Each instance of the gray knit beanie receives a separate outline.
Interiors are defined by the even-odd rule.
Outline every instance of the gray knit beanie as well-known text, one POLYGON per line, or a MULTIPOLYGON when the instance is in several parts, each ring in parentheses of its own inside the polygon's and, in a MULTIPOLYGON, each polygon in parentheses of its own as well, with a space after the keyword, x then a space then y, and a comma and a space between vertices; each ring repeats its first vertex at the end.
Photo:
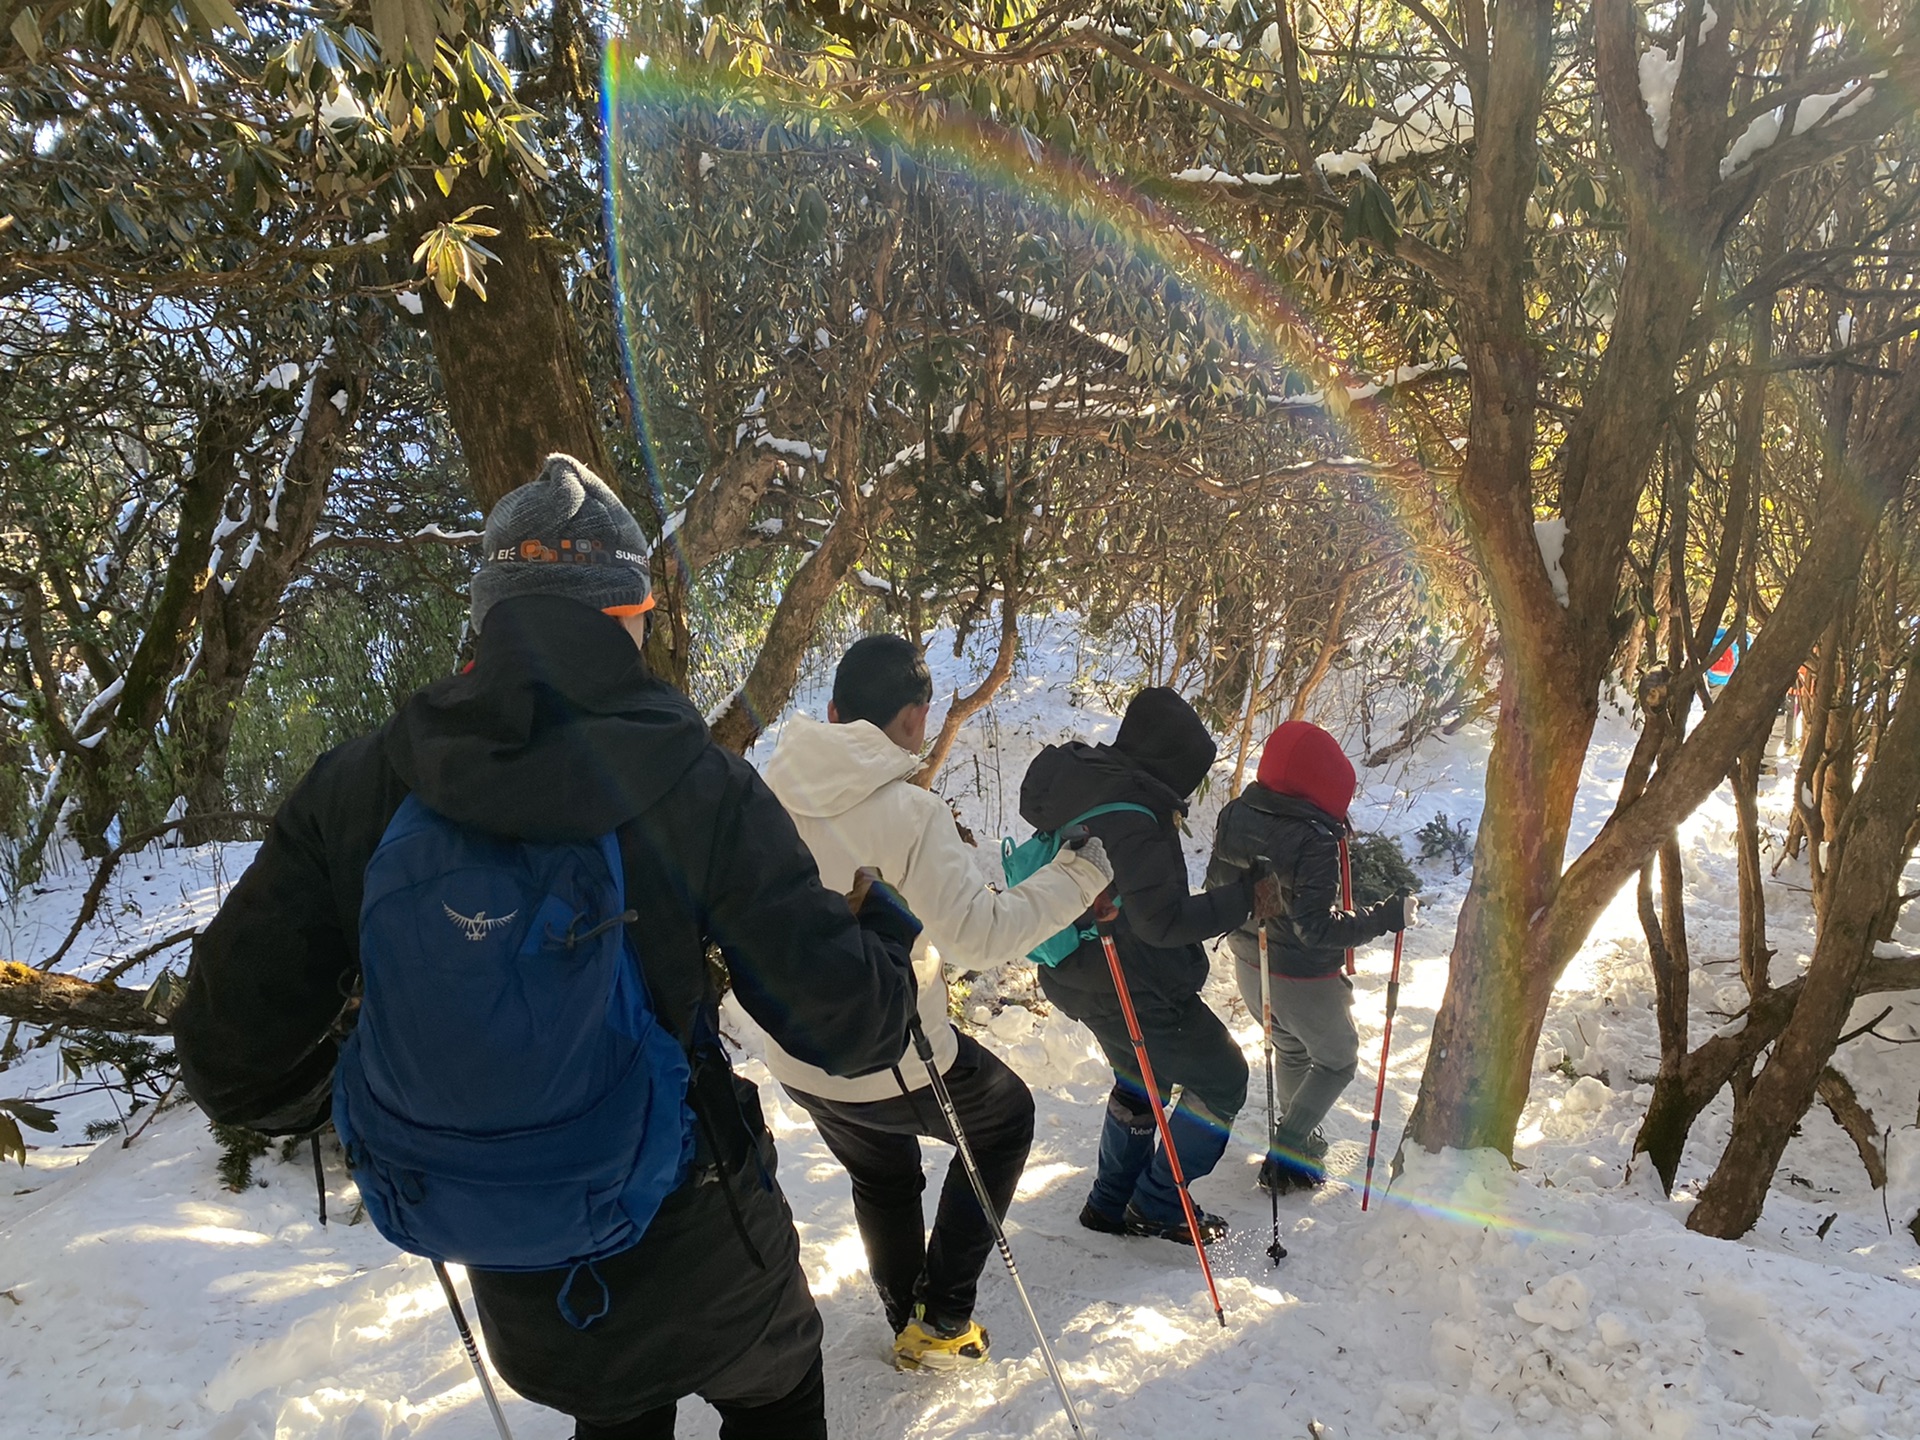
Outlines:
POLYGON ((635 519, 605 482, 574 457, 557 453, 548 456, 537 478, 503 496, 487 517, 481 563, 470 584, 472 628, 479 633, 488 609, 503 600, 531 594, 562 595, 597 609, 645 605, 651 597, 647 542, 635 519))

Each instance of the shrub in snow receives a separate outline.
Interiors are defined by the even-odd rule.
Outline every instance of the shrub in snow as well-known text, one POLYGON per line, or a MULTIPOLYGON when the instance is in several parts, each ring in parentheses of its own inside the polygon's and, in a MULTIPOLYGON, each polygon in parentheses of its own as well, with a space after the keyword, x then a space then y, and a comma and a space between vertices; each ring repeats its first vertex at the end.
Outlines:
POLYGON ((1465 820, 1451 821, 1446 812, 1439 812, 1416 831, 1420 858, 1424 861, 1443 859, 1450 860, 1453 874, 1459 875, 1464 865, 1472 860, 1473 837, 1465 820))
POLYGON ((1410 866, 1398 841, 1384 833, 1355 836, 1349 846, 1352 875, 1354 904, 1362 907, 1374 904, 1399 892, 1416 893, 1421 889, 1421 882, 1410 866))

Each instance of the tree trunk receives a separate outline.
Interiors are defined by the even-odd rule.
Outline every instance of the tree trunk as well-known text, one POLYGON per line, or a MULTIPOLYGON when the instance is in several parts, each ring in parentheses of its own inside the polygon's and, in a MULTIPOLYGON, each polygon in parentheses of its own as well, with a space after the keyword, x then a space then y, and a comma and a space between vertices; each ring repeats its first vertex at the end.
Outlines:
POLYGON ((1431 1149, 1493 1147, 1510 1154, 1517 1124, 1527 1098, 1534 1054, 1554 982, 1566 959, 1547 948, 1551 933, 1541 925, 1561 866, 1573 802, 1594 718, 1592 712, 1560 722, 1522 719, 1510 677, 1502 683, 1502 708, 1487 769, 1486 798, 1475 848, 1473 876, 1456 933, 1444 995, 1407 1136, 1431 1149))
POLYGON ((1738 886, 1740 970, 1750 998, 1762 993, 1771 986, 1770 967, 1773 953, 1767 943, 1764 879, 1759 844, 1758 784, 1767 741, 1766 736, 1739 758, 1732 778, 1738 821, 1738 886))
POLYGON ((467 464, 469 488, 484 511, 508 492, 533 479, 547 453, 571 453, 619 489, 589 383, 581 338, 559 265, 533 193, 509 187, 503 167, 496 165, 483 177, 474 166, 462 170, 445 198, 431 187, 401 238, 405 259, 431 228, 478 207, 474 220, 501 232, 482 243, 499 258, 485 267, 486 300, 464 289, 450 308, 429 291, 424 292, 422 317, 444 384, 448 412, 467 464))
POLYGON ((1820 835, 1818 795, 1819 775, 1826 751, 1827 733, 1838 669, 1838 650, 1841 642, 1842 622, 1837 614, 1821 634, 1811 676, 1802 675, 1805 698, 1805 719, 1802 729, 1802 744, 1795 782, 1793 820, 1784 853, 1796 857, 1802 846, 1818 846, 1820 835))
POLYGON ((1243 789, 1245 768, 1251 745, 1254 719, 1265 681, 1269 644, 1264 638, 1259 646, 1249 678, 1247 691, 1238 728, 1235 765, 1228 798, 1237 798, 1243 789))
POLYGON ((929 789, 946 762, 963 724, 988 704, 1011 676, 1018 651, 1020 606, 1015 596, 1010 593, 1002 599, 999 641, 992 666, 976 687, 964 696, 955 691, 939 731, 922 766, 912 777, 913 783, 929 789))
POLYGON ((1818 1097, 1853 1143, 1873 1188, 1885 1188, 1888 1179, 1885 1160, 1876 1146, 1880 1133, 1871 1114, 1859 1100, 1852 1084, 1839 1070, 1830 1065, 1823 1070, 1816 1087, 1818 1097))
MULTIPOLYGON (((838 498, 838 513, 819 545, 797 568, 778 605, 746 681, 711 723, 713 740, 726 748, 742 754, 785 707, 796 683, 802 660, 839 585, 864 555, 872 532, 884 525, 901 490, 913 483, 908 466, 865 482, 871 493, 863 493, 865 424, 874 384, 889 354, 891 264, 900 238, 900 212, 896 209, 893 226, 878 245, 859 331, 864 343, 836 347, 834 354, 851 357, 829 375, 826 466, 838 498)), ((843 322, 850 330, 855 298, 850 289, 838 298, 843 322)))
POLYGON ((712 740, 735 753, 744 753, 785 707, 797 681, 801 663, 840 584, 862 559, 868 543, 868 525, 884 521, 883 506, 868 518, 857 505, 850 510, 844 507, 816 549, 808 555, 789 581, 747 679, 712 722, 712 740))
MULTIPOLYGON (((1638 887, 1637 904, 1655 983, 1657 1027, 1660 1047, 1660 1074, 1676 1069, 1688 1053, 1688 1032, 1690 979, 1683 937, 1676 946, 1668 922, 1664 924, 1655 907, 1653 892, 1654 861, 1650 860, 1642 866, 1638 887)), ((1663 865, 1662 897, 1664 902, 1666 885, 1663 865)))
POLYGON ((113 984, 97 984, 71 975, 45 972, 16 962, 0 963, 0 1016, 44 1027, 56 1025, 105 1030, 132 1035, 163 1035, 169 1033, 168 1020, 146 1008, 147 991, 140 989, 125 989, 113 984))
MULTIPOLYGON (((1731 770, 1738 756, 1768 732, 1779 695, 1857 579, 1863 555, 1879 517, 1920 459, 1920 366, 1908 366, 1874 415, 1865 442, 1823 480, 1818 520, 1771 616, 1714 705, 1635 798, 1625 796, 1599 835, 1562 874, 1563 848, 1578 776, 1597 708, 1597 676, 1583 670, 1579 650, 1536 671, 1517 662, 1504 615, 1502 709, 1488 771, 1487 803, 1476 847, 1475 875, 1456 936, 1450 980, 1408 1136, 1429 1148, 1492 1143, 1509 1150, 1514 1132, 1491 1130, 1485 1117, 1496 1112, 1516 1124, 1526 1094, 1509 1095, 1515 1040, 1495 1032, 1495 1015, 1453 1014, 1456 1004, 1474 1005, 1480 995, 1530 995, 1543 1009, 1525 1020, 1527 1033, 1537 1035, 1554 979, 1583 942, 1594 921, 1652 850, 1731 770), (1538 972, 1484 985, 1461 971, 1489 965, 1538 972), (1486 1047, 1491 1084, 1477 1082, 1475 1045, 1486 1047), (1523 691, 1516 672, 1533 682, 1523 691)), ((1517 573, 1511 556, 1488 548, 1510 583, 1517 573)), ((1540 634, 1523 608, 1521 629, 1540 634)))
MULTIPOLYGON (((253 495, 252 542, 255 546, 252 562, 229 578, 230 588, 210 583, 200 595, 200 649, 175 702, 181 750, 179 784, 191 818, 229 811, 225 774, 234 725, 247 682, 264 636, 278 619, 287 586, 303 563, 325 504, 340 451, 353 430, 368 389, 368 367, 356 359, 329 355, 317 363, 303 396, 304 419, 273 491, 253 495), (334 404, 334 396, 345 396, 345 406, 334 404)), ((231 823, 197 823, 182 829, 183 840, 190 845, 234 836, 231 823)))
POLYGON ((84 734, 72 758, 78 767, 78 806, 70 827, 88 855, 97 856, 107 849, 106 833, 132 790, 131 779, 147 753, 167 699, 168 688, 184 662, 212 552, 214 531, 226 500, 239 475, 239 461, 262 417, 258 403, 221 396, 210 399, 201 417, 190 470, 182 483, 174 545, 146 628, 120 679, 123 688, 89 743, 84 734))
POLYGON ((1329 673, 1334 659, 1343 644, 1344 615, 1357 573, 1350 570, 1343 574, 1338 584, 1330 609, 1323 638, 1312 666, 1295 693, 1286 718, 1290 722, 1303 719, 1314 695, 1329 673))
POLYGON ((1897 887, 1908 832, 1920 802, 1920 698, 1909 688, 1887 730, 1878 757, 1842 819, 1836 840, 1832 893, 1800 999, 1734 1123, 1728 1146, 1687 1222, 1692 1230, 1729 1239, 1744 1235, 1758 1220, 1770 1184, 1792 1130, 1811 1105, 1857 993, 1857 982, 1872 953, 1872 926, 1890 888, 1897 887))

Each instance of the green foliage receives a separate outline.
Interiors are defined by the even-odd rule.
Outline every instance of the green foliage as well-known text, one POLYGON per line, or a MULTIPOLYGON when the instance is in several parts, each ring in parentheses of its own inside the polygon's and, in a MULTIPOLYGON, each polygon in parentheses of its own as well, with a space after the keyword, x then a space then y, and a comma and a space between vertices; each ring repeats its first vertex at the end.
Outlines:
POLYGON ((209 1127, 221 1150, 217 1168, 224 1187, 236 1193, 244 1192, 254 1184, 253 1166, 255 1161, 266 1155, 271 1146, 270 1138, 247 1127, 210 1122, 209 1127))
POLYGON ((270 635, 252 674, 236 720, 226 775, 235 807, 270 811, 325 750, 380 727, 410 692, 454 671, 466 616, 465 596, 453 586, 467 569, 464 555, 426 556, 427 576, 398 565, 375 566, 369 584, 314 586, 296 597, 281 627, 270 635))
POLYGON ((1446 812, 1440 812, 1418 829, 1419 855, 1422 860, 1450 860, 1453 875, 1459 875, 1464 865, 1472 860, 1473 838, 1464 819, 1450 822, 1446 812))
POLYGON ((1398 841, 1385 834, 1356 835, 1349 843, 1354 903, 1358 907, 1370 906, 1399 893, 1416 893, 1422 888, 1420 880, 1409 865, 1398 841))
POLYGON ((108 1080, 109 1086, 128 1095, 129 1102, 157 1100, 177 1073, 178 1063, 173 1051, 152 1040, 101 1030, 77 1030, 64 1039, 60 1048, 61 1061, 70 1081, 81 1082, 93 1071, 117 1071, 118 1081, 108 1080))
POLYGON ((54 1112, 36 1103, 21 1099, 0 1100, 0 1162, 10 1158, 25 1166, 26 1148, 21 1125, 45 1133, 53 1133, 58 1129, 54 1112))
POLYGON ((1395 250, 1403 230, 1392 197, 1372 176, 1363 176, 1350 194, 1344 217, 1341 236, 1342 241, 1350 244, 1360 240, 1367 240, 1389 254, 1395 250))

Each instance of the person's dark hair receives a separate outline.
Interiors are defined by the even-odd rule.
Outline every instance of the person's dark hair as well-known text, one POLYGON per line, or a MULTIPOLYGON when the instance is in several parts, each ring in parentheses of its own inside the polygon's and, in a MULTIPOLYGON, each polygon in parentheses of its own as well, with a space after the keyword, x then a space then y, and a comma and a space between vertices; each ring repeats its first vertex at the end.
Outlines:
POLYGON ((919 649, 905 638, 892 635, 869 635, 853 644, 841 659, 835 673, 832 701, 841 724, 865 720, 884 730, 906 707, 930 702, 932 694, 931 674, 919 649))

